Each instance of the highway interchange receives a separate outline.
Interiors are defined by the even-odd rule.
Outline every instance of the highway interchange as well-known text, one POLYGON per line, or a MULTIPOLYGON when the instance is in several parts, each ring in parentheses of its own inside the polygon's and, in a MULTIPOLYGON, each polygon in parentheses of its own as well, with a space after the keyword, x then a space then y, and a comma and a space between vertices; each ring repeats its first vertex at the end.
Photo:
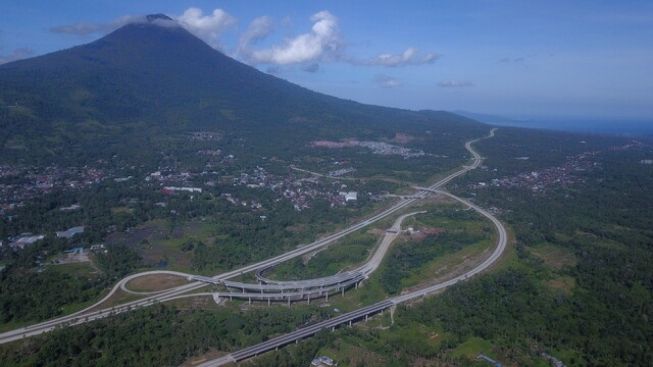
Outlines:
MULTIPOLYGON (((238 299, 261 301, 283 301, 292 302, 306 299, 309 304, 311 299, 324 297, 328 298, 330 294, 344 292, 348 288, 354 286, 368 278, 380 265, 391 244, 399 235, 401 231, 401 224, 405 218, 418 214, 426 213, 422 211, 404 214, 397 218, 391 227, 386 231, 382 240, 368 261, 356 269, 342 272, 326 277, 293 281, 277 281, 265 278, 261 275, 261 271, 257 272, 258 283, 247 283, 224 280, 217 280, 213 278, 178 272, 168 271, 154 271, 140 274, 148 275, 157 274, 163 274, 179 276, 192 280, 196 280, 217 285, 223 285, 232 291, 226 292, 212 292, 212 296, 217 300, 221 298, 238 299)), ((126 283, 121 283, 121 289, 126 292, 140 295, 158 293, 156 292, 144 292, 134 291, 128 288, 126 283)))
POLYGON ((484 271, 493 265, 501 256, 507 245, 507 231, 501 222, 489 212, 463 199, 444 191, 435 191, 439 194, 445 195, 466 205, 491 221, 497 230, 497 243, 492 254, 481 263, 469 271, 445 281, 411 292, 396 296, 333 318, 329 319, 265 341, 261 343, 248 347, 213 360, 202 363, 197 367, 217 367, 254 357, 266 352, 314 335, 321 331, 332 329, 338 326, 352 323, 361 320, 366 320, 370 316, 397 305, 433 294, 484 271))
POLYGON ((468 201, 440 189, 453 179, 479 166, 483 158, 471 147, 476 141, 493 137, 496 129, 492 129, 488 136, 465 142, 465 148, 472 154, 472 165, 464 166, 428 187, 415 187, 419 191, 411 196, 400 200, 388 208, 366 219, 340 231, 272 258, 211 277, 199 277, 184 273, 164 271, 153 271, 134 274, 122 279, 98 302, 76 313, 10 331, 0 334, 0 344, 48 332, 56 328, 89 322, 138 308, 176 299, 201 296, 232 297, 272 301, 285 300, 289 302, 312 297, 328 296, 329 293, 343 291, 347 287, 355 286, 378 267, 400 228, 401 221, 406 217, 417 213, 404 214, 395 221, 370 259, 362 266, 352 271, 340 273, 330 277, 290 282, 270 280, 262 276, 262 271, 294 258, 322 249, 349 234, 381 220, 432 194, 445 195, 466 205, 491 221, 497 229, 497 244, 492 254, 479 265, 465 273, 443 282, 389 299, 289 333, 202 364, 203 367, 219 366, 248 358, 315 334, 321 330, 356 321, 395 305, 432 294, 483 271, 496 262, 505 249, 507 241, 506 230, 502 223, 490 213, 468 201), (136 292, 128 289, 127 282, 141 276, 161 273, 186 277, 195 281, 184 285, 157 292, 136 292), (100 307, 120 290, 138 294, 144 298, 111 307, 100 307), (221 292, 188 293, 200 289, 212 283, 223 284, 241 292, 221 292), (255 271, 260 284, 232 282, 228 280, 255 271))

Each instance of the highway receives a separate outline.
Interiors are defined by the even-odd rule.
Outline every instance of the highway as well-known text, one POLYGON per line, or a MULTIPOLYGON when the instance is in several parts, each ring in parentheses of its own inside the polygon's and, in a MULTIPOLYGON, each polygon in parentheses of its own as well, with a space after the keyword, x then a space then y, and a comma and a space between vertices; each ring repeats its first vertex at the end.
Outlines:
MULTIPOLYGON (((205 287, 207 283, 198 281, 152 294, 138 300, 125 303, 114 307, 97 309, 109 299, 130 280, 144 274, 140 273, 128 276, 117 283, 106 296, 96 303, 75 313, 32 325, 5 332, 0 334, 0 344, 6 343, 47 332, 59 327, 75 325, 96 320, 138 308, 174 299, 178 296, 205 287)), ((292 250, 272 258, 221 274, 211 277, 217 281, 224 281, 250 272, 275 266, 281 263, 302 255, 318 250, 356 231, 385 218, 427 196, 431 190, 436 190, 457 177, 479 166, 482 160, 480 155, 472 148, 472 144, 480 140, 493 137, 496 129, 492 129, 489 135, 466 142, 465 147, 472 155, 473 162, 470 166, 465 166, 442 179, 427 188, 415 194, 416 198, 403 199, 381 212, 338 232, 317 240, 310 244, 292 250)))
MULTIPOLYGON (((263 301, 297 301, 305 299, 309 301, 321 297, 327 297, 331 294, 340 292, 368 278, 379 266, 393 242, 401 232, 401 223, 408 217, 425 212, 421 211, 401 215, 385 232, 381 241, 367 262, 354 270, 342 272, 326 277, 293 281, 276 281, 258 276, 261 283, 246 283, 223 280, 217 280, 212 277, 201 276, 171 271, 156 271, 140 273, 144 275, 159 274, 168 274, 218 285, 222 284, 231 289, 237 289, 239 292, 219 292, 213 293, 214 296, 224 298, 263 301)), ((149 294, 162 292, 137 292, 129 289, 123 282, 120 287, 125 292, 137 294, 149 294)))
POLYGON ((257 277, 260 283, 247 283, 224 281, 225 286, 242 290, 243 291, 271 292, 298 291, 304 292, 311 289, 334 289, 339 291, 342 285, 350 282, 355 279, 360 280, 365 279, 378 268, 393 241, 397 238, 401 232, 401 225, 404 219, 410 216, 426 212, 421 211, 401 215, 400 217, 396 219, 391 227, 385 231, 384 236, 369 260, 361 266, 353 270, 341 272, 331 276, 320 278, 299 280, 295 281, 281 281, 273 280, 263 277, 260 272, 257 272, 257 277))
MULTIPOLYGON (((95 304, 75 313, 32 325, 5 332, 0 334, 0 344, 2 344, 51 331, 58 326, 70 326, 107 317, 136 308, 149 306, 153 304, 173 299, 178 295, 193 291, 205 287, 208 283, 199 281, 157 293, 135 301, 127 302, 119 306, 94 310, 111 297, 130 280, 144 274, 139 273, 128 276, 117 283, 104 298, 95 304)), ((380 220, 413 203, 415 200, 402 200, 384 211, 341 231, 318 240, 308 245, 294 249, 281 255, 225 273, 212 277, 215 281, 222 281, 232 278, 263 268, 268 268, 328 245, 351 233, 356 231, 380 220)))
POLYGON ((331 329, 344 324, 351 324, 394 306, 434 294, 461 281, 466 280, 488 269, 501 257, 507 246, 507 231, 502 223, 490 213, 466 200, 444 191, 434 190, 438 194, 445 195, 466 205, 473 209, 493 223, 497 232, 497 243, 492 254, 481 263, 469 271, 443 282, 387 299, 382 301, 309 326, 294 331, 268 340, 201 364, 197 367, 216 367, 254 357, 266 352, 298 341, 311 336, 323 330, 331 329))
POLYGON ((394 240, 398 237, 401 232, 401 225, 405 218, 419 214, 427 213, 425 210, 416 212, 405 214, 396 219, 392 226, 386 231, 383 239, 371 258, 362 266, 356 269, 355 271, 360 272, 368 276, 378 268, 394 240))

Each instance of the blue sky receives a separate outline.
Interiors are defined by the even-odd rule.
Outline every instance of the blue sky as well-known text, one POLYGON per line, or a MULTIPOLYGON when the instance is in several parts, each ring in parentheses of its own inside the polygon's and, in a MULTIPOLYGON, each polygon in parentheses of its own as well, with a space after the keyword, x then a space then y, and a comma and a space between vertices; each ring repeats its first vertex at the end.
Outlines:
POLYGON ((163 12, 179 20, 190 30, 218 49, 260 69, 318 91, 363 102, 413 109, 461 110, 502 115, 514 118, 569 118, 651 120, 653 116, 653 1, 523 1, 480 0, 476 1, 228 1, 39 1, 0 1, 0 62, 41 54, 91 41, 138 15, 163 12))

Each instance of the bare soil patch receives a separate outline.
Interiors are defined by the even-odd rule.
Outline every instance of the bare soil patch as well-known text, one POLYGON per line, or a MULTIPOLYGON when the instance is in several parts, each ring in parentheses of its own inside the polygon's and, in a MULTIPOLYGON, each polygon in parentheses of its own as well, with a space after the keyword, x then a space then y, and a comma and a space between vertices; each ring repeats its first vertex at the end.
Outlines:
POLYGON ((411 240, 415 241, 419 241, 423 240, 428 237, 433 236, 435 236, 442 233, 446 231, 444 228, 438 227, 426 227, 424 228, 420 228, 416 231, 412 232, 410 235, 411 240))
POLYGON ((410 142, 415 139, 415 137, 411 135, 405 133, 399 132, 395 132, 395 137, 391 140, 393 141, 400 144, 406 144, 410 142))
POLYGON ((217 305, 213 298, 207 294, 203 296, 199 296, 182 298, 171 301, 167 303, 181 310, 193 310, 200 309, 207 310, 216 309, 222 306, 217 305))

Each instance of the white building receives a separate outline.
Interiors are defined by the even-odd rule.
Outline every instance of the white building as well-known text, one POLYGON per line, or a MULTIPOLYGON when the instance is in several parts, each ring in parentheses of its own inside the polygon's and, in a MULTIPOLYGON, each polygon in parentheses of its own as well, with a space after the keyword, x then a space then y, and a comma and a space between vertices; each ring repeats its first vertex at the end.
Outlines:
POLYGON ((352 201, 356 201, 357 199, 357 192, 353 191, 346 192, 342 191, 344 192, 340 192, 339 195, 344 197, 346 203, 347 202, 352 201))
POLYGON ((316 358, 311 362, 311 366, 318 367, 326 367, 337 366, 337 363, 332 359, 326 356, 320 356, 316 358))
POLYGON ((202 193, 202 188, 192 187, 181 187, 167 186, 163 188, 165 189, 164 190, 172 192, 175 191, 188 192, 192 193, 196 192, 198 193, 202 193))
POLYGON ((84 226, 77 226, 68 229, 64 231, 57 231, 55 235, 59 238, 65 238, 69 239, 73 237, 78 234, 80 234, 84 232, 85 228, 84 226))
POLYGON ((27 245, 33 244, 34 243, 46 237, 43 235, 25 235, 23 236, 18 238, 9 244, 10 247, 16 249, 16 248, 21 249, 22 249, 27 245))

